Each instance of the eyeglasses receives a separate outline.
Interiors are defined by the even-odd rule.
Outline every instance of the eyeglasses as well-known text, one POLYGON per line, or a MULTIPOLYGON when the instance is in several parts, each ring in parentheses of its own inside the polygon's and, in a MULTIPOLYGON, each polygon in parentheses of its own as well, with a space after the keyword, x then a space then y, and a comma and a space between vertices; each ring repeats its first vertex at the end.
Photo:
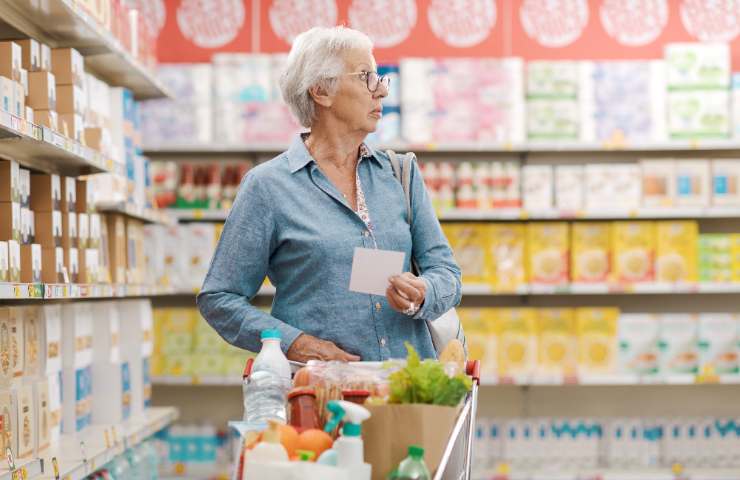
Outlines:
POLYGON ((378 89, 381 84, 382 84, 388 92, 390 85, 390 78, 386 75, 379 76, 377 72, 371 71, 360 71, 362 72, 350 73, 345 75, 352 76, 359 76, 361 80, 365 81, 368 89, 371 93, 375 93, 378 89))

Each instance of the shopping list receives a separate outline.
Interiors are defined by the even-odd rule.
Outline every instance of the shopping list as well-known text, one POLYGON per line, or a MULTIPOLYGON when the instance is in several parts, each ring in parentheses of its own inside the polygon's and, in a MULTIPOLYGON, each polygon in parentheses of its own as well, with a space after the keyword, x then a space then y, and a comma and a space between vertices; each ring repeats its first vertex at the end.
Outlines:
POLYGON ((385 296, 389 283, 389 278, 403 273, 403 265, 405 256, 404 252, 362 248, 355 248, 349 290, 354 292, 385 296))

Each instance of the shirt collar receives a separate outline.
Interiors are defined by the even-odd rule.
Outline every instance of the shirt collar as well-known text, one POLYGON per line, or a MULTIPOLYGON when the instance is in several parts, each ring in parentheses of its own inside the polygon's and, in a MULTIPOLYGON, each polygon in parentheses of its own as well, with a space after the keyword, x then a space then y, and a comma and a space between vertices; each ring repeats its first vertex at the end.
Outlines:
MULTIPOLYGON (((287 151, 288 161, 291 173, 294 173, 303 168, 310 163, 315 161, 308 150, 304 142, 304 138, 308 135, 307 132, 295 135, 287 151)), ((367 143, 363 142, 360 147, 360 161, 366 158, 372 158, 382 168, 384 168, 383 163, 376 153, 367 143)))

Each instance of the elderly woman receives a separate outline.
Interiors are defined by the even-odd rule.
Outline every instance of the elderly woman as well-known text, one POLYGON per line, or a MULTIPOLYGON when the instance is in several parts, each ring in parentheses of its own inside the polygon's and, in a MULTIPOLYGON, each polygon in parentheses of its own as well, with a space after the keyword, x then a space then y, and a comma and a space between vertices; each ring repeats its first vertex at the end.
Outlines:
POLYGON ((290 360, 375 361, 406 356, 404 342, 409 341, 423 357, 435 357, 435 351, 425 319, 434 319, 459 303, 461 296, 461 274, 432 207, 416 162, 411 173, 412 227, 408 224, 404 190, 395 176, 387 154, 364 145, 364 138, 376 129, 382 113, 381 101, 388 94, 389 78, 377 75, 371 40, 363 33, 344 27, 314 28, 296 37, 280 82, 283 98, 308 132, 295 137, 286 152, 255 168, 244 177, 197 301, 203 317, 230 343, 255 352, 260 350, 260 331, 274 328, 281 332, 283 350, 290 360), (405 252, 405 274, 390 278, 385 296, 356 293, 348 289, 355 247, 375 248, 405 252), (250 304, 267 276, 277 289, 270 315, 250 304), (409 273, 412 257, 419 265, 421 277, 409 273))

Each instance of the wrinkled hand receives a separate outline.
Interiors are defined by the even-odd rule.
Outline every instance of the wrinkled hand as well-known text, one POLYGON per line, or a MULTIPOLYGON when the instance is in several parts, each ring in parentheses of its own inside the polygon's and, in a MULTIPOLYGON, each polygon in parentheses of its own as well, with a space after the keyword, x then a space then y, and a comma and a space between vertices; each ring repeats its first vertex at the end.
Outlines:
POLYGON ((290 347, 287 353, 287 359, 304 363, 310 360, 317 360, 326 361, 335 360, 347 362, 362 360, 359 356, 347 353, 330 341, 323 340, 305 333, 301 333, 295 340, 290 347))
POLYGON ((422 279, 407 271, 401 275, 389 278, 390 284, 386 292, 386 294, 390 307, 401 313, 405 313, 406 310, 412 307, 417 310, 423 305, 426 293, 426 282, 422 279))

